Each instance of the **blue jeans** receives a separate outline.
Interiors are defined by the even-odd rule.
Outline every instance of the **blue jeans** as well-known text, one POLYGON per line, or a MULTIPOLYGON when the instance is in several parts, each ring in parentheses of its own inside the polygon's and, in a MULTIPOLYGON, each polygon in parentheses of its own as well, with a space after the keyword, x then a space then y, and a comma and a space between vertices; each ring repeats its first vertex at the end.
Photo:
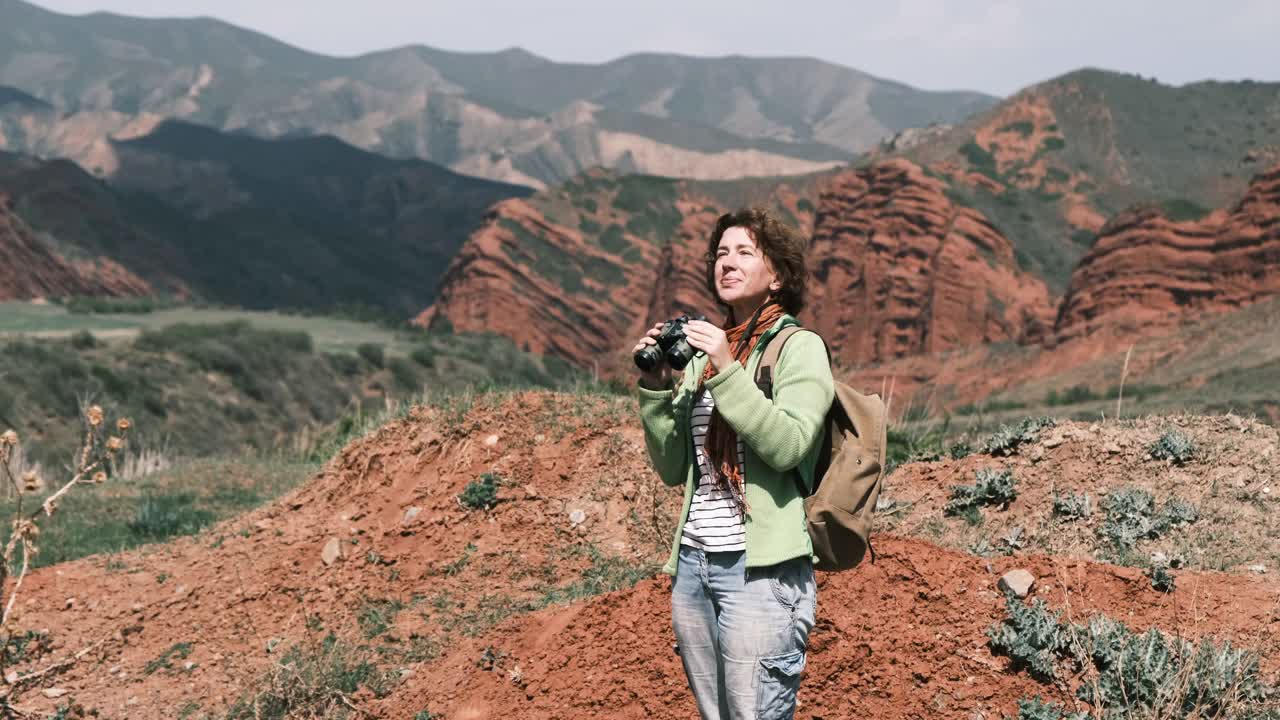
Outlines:
POLYGON ((745 568, 745 552, 708 552, 681 545, 672 594, 672 620, 679 653, 702 720, 790 720, 794 716, 797 692, 805 662, 806 643, 815 620, 816 588, 813 568, 809 557, 797 557, 772 566, 745 568))

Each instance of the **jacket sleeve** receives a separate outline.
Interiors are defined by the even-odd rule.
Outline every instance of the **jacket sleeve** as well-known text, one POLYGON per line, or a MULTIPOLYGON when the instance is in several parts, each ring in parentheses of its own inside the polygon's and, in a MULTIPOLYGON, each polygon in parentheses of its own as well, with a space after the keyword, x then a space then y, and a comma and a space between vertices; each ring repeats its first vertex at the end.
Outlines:
POLYGON ((743 441, 768 465, 781 473, 798 466, 824 431, 824 422, 835 395, 834 383, 823 340, 813 332, 798 333, 788 340, 774 369, 773 400, 767 398, 744 367, 736 361, 705 382, 712 392, 717 410, 743 441))
POLYGON ((639 387, 639 405, 646 446, 653 464, 662 482, 669 486, 683 485, 687 481, 689 462, 689 439, 687 422, 681 421, 674 399, 675 394, 673 390, 656 391, 639 387))

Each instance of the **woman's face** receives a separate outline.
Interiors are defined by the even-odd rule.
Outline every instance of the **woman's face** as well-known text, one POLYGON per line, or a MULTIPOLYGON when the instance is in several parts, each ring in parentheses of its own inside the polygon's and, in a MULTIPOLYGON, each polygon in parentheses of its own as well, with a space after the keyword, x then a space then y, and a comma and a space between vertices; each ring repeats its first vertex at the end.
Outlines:
POLYGON ((763 252, 759 249, 747 230, 739 225, 725 231, 720 240, 716 254, 715 273, 716 288, 720 299, 738 311, 751 312, 762 303, 771 292, 777 290, 780 285, 763 252))

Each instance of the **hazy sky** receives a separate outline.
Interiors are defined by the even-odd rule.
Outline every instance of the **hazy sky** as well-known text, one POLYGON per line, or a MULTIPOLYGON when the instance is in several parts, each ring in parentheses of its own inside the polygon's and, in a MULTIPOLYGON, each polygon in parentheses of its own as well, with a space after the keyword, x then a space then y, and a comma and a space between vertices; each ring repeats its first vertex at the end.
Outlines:
POLYGON ((790 0, 629 0, 340 0, 36 0, 45 8, 76 14, 101 10, 144 16, 213 16, 316 52, 346 56, 415 42, 449 50, 488 51, 518 46, 556 61, 597 63, 635 52, 671 52, 692 55, 811 56, 929 89, 975 89, 1003 96, 1027 85, 1086 65, 1137 73, 1174 85, 1204 79, 1280 80, 1280 0, 790 0))

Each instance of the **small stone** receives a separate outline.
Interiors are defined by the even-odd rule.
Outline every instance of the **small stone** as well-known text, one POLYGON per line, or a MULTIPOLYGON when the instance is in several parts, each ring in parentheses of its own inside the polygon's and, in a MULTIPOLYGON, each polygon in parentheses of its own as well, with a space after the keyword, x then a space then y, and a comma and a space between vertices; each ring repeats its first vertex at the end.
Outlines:
POLYGON ((1247 570, 1256 574, 1265 574, 1267 570, 1265 564, 1255 564, 1246 566, 1246 570, 1247 570))
POLYGON ((527 497, 531 499, 539 497, 533 484, 526 484, 524 488, 527 497))
POLYGON ((1115 441, 1107 443, 1108 444, 1104 445, 1103 450, 1111 454, 1117 454, 1121 452, 1121 448, 1115 441))
POLYGON ((1150 564, 1153 566, 1167 566, 1169 563, 1169 559, 1165 553, 1157 551, 1152 553, 1150 556, 1150 564))
POLYGON ((487 447, 495 447, 499 440, 499 436, 496 434, 491 434, 485 438, 484 443, 487 447))
POLYGON ((109 674, 114 675, 119 673, 123 668, 119 665, 113 665, 108 671, 109 674))
POLYGON ((189 672, 194 669, 198 665, 192 661, 186 661, 183 666, 185 670, 189 672))
POLYGON ((331 566, 341 555, 341 543, 337 537, 330 537, 322 549, 321 558, 322 562, 327 566, 331 566))
POLYGON ((534 436, 535 443, 540 443, 544 442, 545 438, 544 434, 539 433, 534 436))
POLYGON ((1012 593, 1019 598, 1025 598, 1029 592, 1035 581, 1035 577, 1028 571, 1024 569, 1016 569, 1008 572, 998 581, 998 588, 1003 592, 1008 593, 1012 593))
POLYGON ((68 610, 73 609, 77 601, 76 597, 70 597, 65 600, 64 609, 68 610))
POLYGON ((572 525, 576 526, 585 521, 586 517, 585 511, 581 509, 575 509, 570 511, 569 518, 572 525))
POLYGON ((16 671, 10 670, 3 676, 6 682, 11 685, 16 683, 19 679, 19 675, 16 671))
POLYGON ((407 507, 402 520, 402 524, 409 525, 419 515, 422 509, 416 506, 407 507))
POLYGON ((69 691, 63 688, 58 688, 47 688, 41 691, 45 697, 53 699, 59 698, 67 694, 69 691))
POLYGON ((137 613, 142 611, 145 607, 140 603, 136 602, 131 605, 131 612, 137 613))
POLYGON ((1043 440, 1042 445, 1046 448, 1051 449, 1061 445, 1065 442, 1065 438, 1060 434, 1055 434, 1043 440))

